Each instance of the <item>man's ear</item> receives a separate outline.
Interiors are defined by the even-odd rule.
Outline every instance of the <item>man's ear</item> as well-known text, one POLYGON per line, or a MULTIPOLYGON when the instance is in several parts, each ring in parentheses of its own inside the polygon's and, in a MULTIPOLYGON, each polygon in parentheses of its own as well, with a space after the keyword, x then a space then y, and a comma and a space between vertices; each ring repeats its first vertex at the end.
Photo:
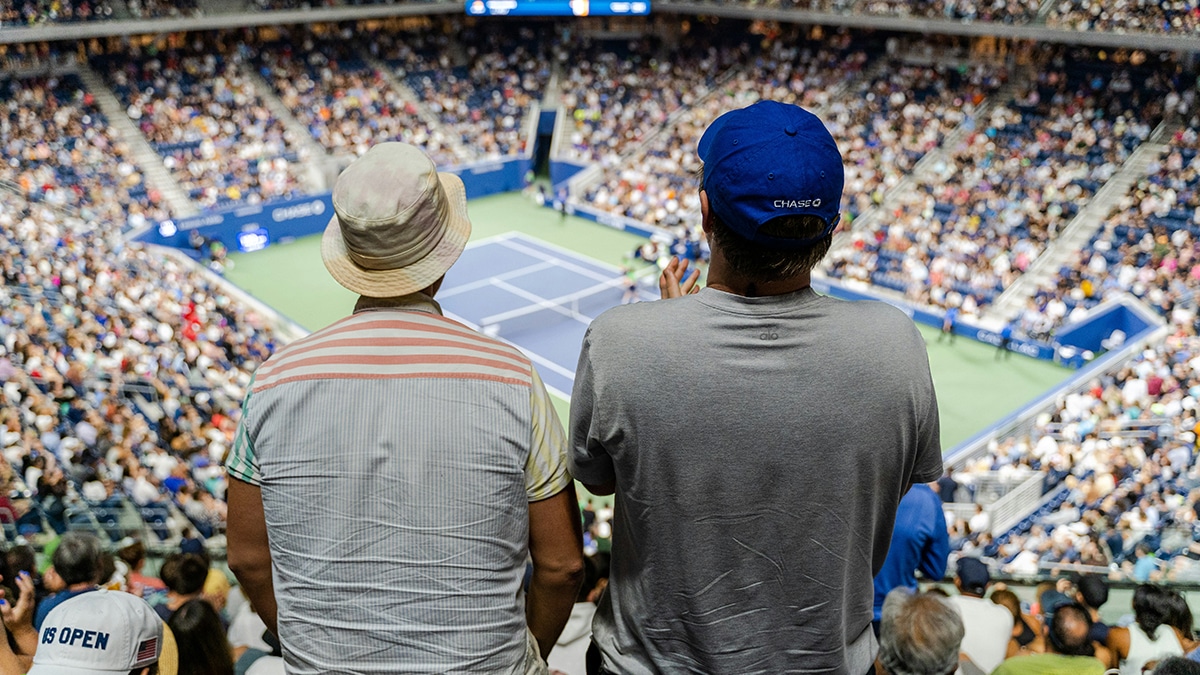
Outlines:
POLYGON ((708 225, 710 210, 708 197, 706 191, 702 189, 699 194, 700 199, 701 213, 702 217, 701 222, 701 228, 707 238, 709 231, 708 225))

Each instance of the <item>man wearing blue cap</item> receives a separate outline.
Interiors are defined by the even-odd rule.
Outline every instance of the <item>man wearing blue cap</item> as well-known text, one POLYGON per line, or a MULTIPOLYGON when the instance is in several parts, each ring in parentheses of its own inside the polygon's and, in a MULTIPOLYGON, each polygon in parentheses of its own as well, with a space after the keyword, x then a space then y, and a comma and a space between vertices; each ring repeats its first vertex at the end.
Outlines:
POLYGON ((719 117, 698 143, 704 167, 700 196, 704 231, 712 252, 707 288, 696 290, 696 276, 683 278, 687 266, 674 261, 663 275, 664 302, 618 306, 593 322, 584 341, 573 392, 569 462, 573 475, 597 493, 615 493, 611 578, 593 624, 602 673, 774 673, 796 671, 859 675, 871 670, 877 647, 871 628, 874 576, 885 560, 898 502, 913 483, 934 481, 942 474, 937 407, 923 341, 907 315, 884 303, 839 301, 817 295, 810 289, 810 272, 830 248, 845 176, 836 143, 818 118, 797 106, 764 101, 719 117))

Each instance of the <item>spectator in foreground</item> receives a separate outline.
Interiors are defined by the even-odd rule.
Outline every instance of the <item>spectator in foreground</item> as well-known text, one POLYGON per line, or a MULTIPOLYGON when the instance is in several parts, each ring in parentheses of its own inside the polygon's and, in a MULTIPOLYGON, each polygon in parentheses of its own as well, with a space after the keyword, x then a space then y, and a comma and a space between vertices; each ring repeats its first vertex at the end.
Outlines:
POLYGON ((538 673, 571 613, 584 567, 578 505, 566 464, 564 436, 544 386, 528 358, 514 348, 444 317, 434 297, 471 233, 463 184, 457 176, 437 173, 431 160, 410 144, 382 142, 342 172, 333 191, 334 216, 325 232, 321 255, 334 280, 360 296, 353 315, 279 350, 256 373, 229 458, 228 561, 267 627, 279 637, 289 674, 423 672, 538 673), (527 557, 534 563, 528 593, 521 593, 527 557), (312 500, 317 491, 330 496, 316 512, 312 500))
POLYGON ((964 634, 963 622, 957 612, 943 596, 927 593, 915 593, 906 588, 899 587, 889 592, 883 604, 880 635, 880 645, 876 672, 880 675, 950 675, 959 669, 959 650, 964 634))
POLYGON ((1142 584, 1135 590, 1132 603, 1136 621, 1127 627, 1114 627, 1109 630, 1107 645, 1119 660, 1121 675, 1140 675, 1144 666, 1149 663, 1170 656, 1182 656, 1184 652, 1179 631, 1168 624, 1172 610, 1172 603, 1166 590, 1149 584, 1142 584))
POLYGON ((810 288, 810 271, 828 251, 838 219, 845 170, 837 146, 820 119, 796 105, 765 101, 718 117, 698 143, 703 172, 700 199, 704 229, 711 248, 709 287, 699 290, 685 263, 672 259, 659 282, 665 301, 617 306, 593 321, 584 340, 572 398, 571 472, 595 494, 617 493, 610 581, 592 627, 604 670, 611 672, 784 672, 791 669, 865 674, 875 659, 872 578, 884 563, 899 501, 914 483, 935 481, 942 473, 938 413, 923 340, 907 316, 883 302, 845 302, 819 296, 810 288), (711 382, 715 386, 679 387, 679 382, 711 382), (641 373, 670 374, 648 382, 641 373), (837 388, 820 384, 838 378, 837 388))
POLYGON ((1019 655, 1031 653, 1040 653, 1044 651, 1041 632, 1042 624, 1037 618, 1023 613, 1019 597, 1009 589, 994 590, 990 597, 992 602, 1007 609, 1013 617, 1013 627, 1006 655, 1009 658, 1019 655))
POLYGON ((100 561, 101 549, 99 540, 93 535, 80 532, 68 532, 62 536, 51 557, 52 567, 47 570, 44 580, 47 589, 54 594, 44 599, 39 603, 35 614, 34 625, 39 631, 45 618, 58 604, 82 594, 95 591, 100 573, 100 561))
POLYGON ((1153 672, 1153 675, 1200 675, 1200 664, 1195 661, 1176 656, 1167 658, 1158 663, 1153 672))
POLYGON ((232 675, 234 671, 232 656, 219 615, 210 603, 202 599, 192 599, 180 606, 171 616, 168 624, 177 641, 179 658, 179 675, 232 675))
POLYGON ((1110 627, 1100 620, 1099 609, 1108 602, 1109 588, 1107 580, 1101 575, 1091 574, 1080 577, 1076 584, 1077 588, 1077 600, 1087 609, 1092 622, 1090 636, 1093 641, 1102 644, 1106 644, 1110 627))
POLYGON ((156 613, 165 621, 169 621, 174 612, 186 603, 201 596, 208 573, 208 563, 201 555, 190 553, 173 553, 164 560, 160 572, 163 581, 167 588, 166 602, 155 606, 156 613))
POLYGON ((883 567, 874 577, 874 619, 877 633, 884 600, 894 588, 905 588, 915 592, 918 586, 916 575, 918 571, 928 580, 940 581, 945 574, 950 550, 949 536, 940 498, 928 484, 915 484, 902 499, 897 514, 890 545, 883 567))
POLYGON ((1097 657, 1094 645, 1089 636, 1092 622, 1087 609, 1080 604, 1068 601, 1054 609, 1045 623, 1044 631, 1046 652, 1041 654, 1029 654, 1014 657, 1005 661, 993 671, 993 675, 1103 675, 1107 667, 1101 658, 1097 657))
POLYGON ((122 591, 99 590, 65 600, 49 613, 40 632, 39 644, 29 675, 45 675, 117 673, 135 675, 153 675, 159 671, 157 666, 163 645, 163 624, 144 600, 122 591))
POLYGON ((129 571, 127 581, 129 591, 140 597, 144 596, 147 592, 152 593, 165 590, 166 586, 161 579, 144 575, 143 573, 147 550, 145 544, 139 540, 133 540, 118 550, 117 555, 126 565, 129 571))
POLYGON ((1005 659, 1013 628, 1013 617, 1008 609, 984 599, 990 580, 990 573, 985 563, 975 558, 963 557, 957 561, 955 584, 960 594, 951 598, 951 602, 959 611, 963 619, 965 634, 962 645, 962 651, 978 668, 990 673, 1005 659))

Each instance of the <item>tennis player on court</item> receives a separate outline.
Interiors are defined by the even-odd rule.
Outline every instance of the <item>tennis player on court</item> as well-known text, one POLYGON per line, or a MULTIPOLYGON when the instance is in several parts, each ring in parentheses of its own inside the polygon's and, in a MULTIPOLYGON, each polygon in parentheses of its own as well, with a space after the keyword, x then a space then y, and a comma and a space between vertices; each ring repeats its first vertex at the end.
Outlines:
POLYGON ((776 673, 792 671, 861 675, 871 670, 877 647, 871 628, 874 575, 885 559, 898 502, 913 483, 934 481, 942 474, 938 413, 924 343, 906 314, 881 302, 846 302, 819 296, 810 288, 810 271, 830 249, 844 182, 841 158, 834 140, 818 118, 795 105, 762 102, 718 117, 698 144, 704 167, 700 197, 704 231, 713 252, 707 287, 698 290, 686 264, 673 260, 662 275, 663 302, 626 305, 607 311, 592 323, 582 347, 571 406, 569 463, 574 476, 598 494, 616 494, 611 579, 594 620, 594 640, 605 673, 776 673))

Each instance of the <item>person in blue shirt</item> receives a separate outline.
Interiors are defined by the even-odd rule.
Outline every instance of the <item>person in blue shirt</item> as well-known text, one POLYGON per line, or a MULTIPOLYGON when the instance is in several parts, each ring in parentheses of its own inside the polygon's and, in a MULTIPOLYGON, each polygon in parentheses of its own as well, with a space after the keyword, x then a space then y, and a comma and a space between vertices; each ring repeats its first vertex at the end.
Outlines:
POLYGON ((959 312, 958 308, 954 307, 950 307, 945 311, 940 335, 937 340, 940 344, 944 338, 949 338, 950 344, 954 344, 956 337, 954 330, 959 312))
POLYGON ((919 483, 913 485, 900 502, 896 518, 890 547, 882 568, 874 578, 874 614, 873 625, 878 635, 884 600, 889 592, 898 587, 916 590, 918 586, 916 575, 918 571, 928 580, 941 580, 946 572, 949 553, 949 536, 942 507, 942 502, 937 493, 926 484, 919 483))

